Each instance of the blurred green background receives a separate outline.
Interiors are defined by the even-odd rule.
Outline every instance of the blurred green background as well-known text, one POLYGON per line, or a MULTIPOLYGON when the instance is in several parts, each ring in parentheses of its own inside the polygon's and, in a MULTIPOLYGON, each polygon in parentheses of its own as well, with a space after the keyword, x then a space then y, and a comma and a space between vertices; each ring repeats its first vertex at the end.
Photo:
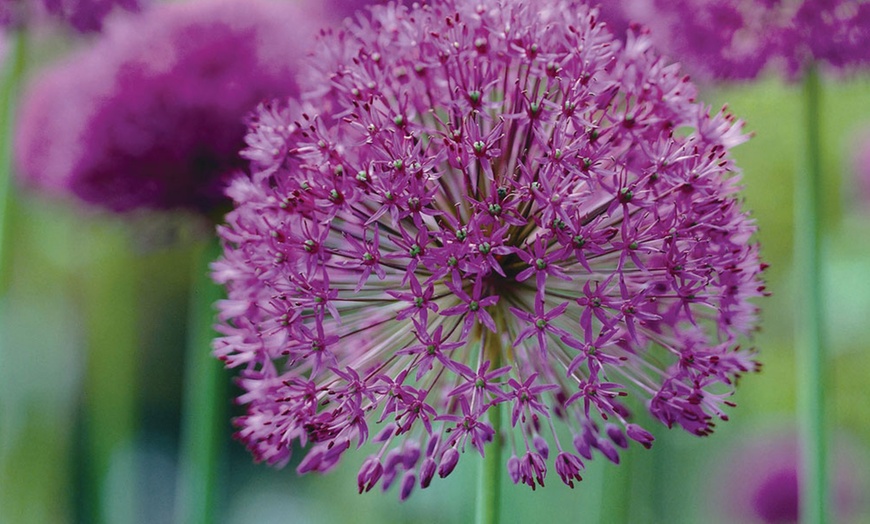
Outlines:
MULTIPOLYGON (((0 523, 62 523, 82 521, 98 504, 109 522, 172 522, 175 501, 188 292, 197 253, 210 231, 190 217, 140 214, 125 220, 15 189, 11 201, 3 292, 0 296, 0 523), (99 409, 86 413, 82 408, 86 401, 99 409), (99 483, 97 471, 107 472, 107 480, 99 483), (86 488, 100 485, 95 496, 86 488)), ((503 485, 503 522, 593 523, 604 522, 730 522, 722 509, 722 469, 744 445, 795 427, 796 376, 792 336, 796 282, 792 277, 793 178, 803 161, 800 87, 769 78, 753 85, 703 89, 702 98, 715 107, 726 103, 756 136, 733 152, 743 170, 746 205, 757 219, 771 297, 762 301, 762 330, 748 344, 758 348, 764 371, 744 378, 734 400, 738 405, 713 436, 701 439, 649 423, 657 440, 650 452, 633 445, 622 466, 612 466, 599 456, 587 466, 583 482, 570 491, 551 470, 547 487, 533 492, 524 486, 503 485)), ((826 80, 823 102, 824 160, 828 198, 825 217, 826 307, 832 364, 828 395, 831 434, 848 441, 848 458, 864 506, 849 522, 870 522, 867 502, 870 424, 870 202, 856 199, 849 159, 856 134, 870 127, 870 77, 826 80)), ((428 490, 416 492, 403 504, 395 491, 357 495, 356 474, 366 452, 349 453, 335 473, 297 477, 294 460, 282 471, 255 464, 241 445, 230 440, 231 424, 227 417, 218 509, 219 522, 362 523, 462 523, 472 521, 478 459, 468 457, 447 481, 436 479, 428 490)))

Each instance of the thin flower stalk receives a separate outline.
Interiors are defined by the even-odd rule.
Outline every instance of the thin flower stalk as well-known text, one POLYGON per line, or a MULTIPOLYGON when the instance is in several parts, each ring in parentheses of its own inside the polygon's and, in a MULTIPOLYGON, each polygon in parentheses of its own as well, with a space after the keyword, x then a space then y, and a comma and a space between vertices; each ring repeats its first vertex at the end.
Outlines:
POLYGON ((802 471, 801 522, 819 524, 829 522, 829 481, 827 443, 827 413, 825 397, 826 379, 829 367, 825 349, 825 332, 822 247, 823 187, 821 152, 821 82, 816 68, 809 67, 804 79, 806 141, 806 166, 797 176, 795 207, 795 255, 797 286, 801 295, 796 321, 797 331, 799 402, 801 429, 801 457, 802 471))
POLYGON ((182 460, 176 504, 176 521, 180 523, 207 524, 215 521, 217 504, 221 450, 224 439, 224 415, 227 410, 226 378, 221 372, 221 368, 209 354, 209 344, 214 335, 214 324, 215 318, 214 303, 222 298, 223 290, 208 278, 208 265, 217 255, 219 248, 217 239, 213 239, 197 251, 191 288, 184 393, 185 398, 182 437, 182 460))
POLYGON ((3 132, 4 139, 0 141, 0 297, 4 296, 8 283, 8 278, 6 274, 7 262, 6 237, 9 226, 7 222, 9 214, 12 182, 12 143, 11 139, 17 105, 26 64, 28 39, 26 31, 22 29, 14 32, 11 41, 11 49, 4 49, 4 56, 0 57, 0 101, 0 128, 3 132))

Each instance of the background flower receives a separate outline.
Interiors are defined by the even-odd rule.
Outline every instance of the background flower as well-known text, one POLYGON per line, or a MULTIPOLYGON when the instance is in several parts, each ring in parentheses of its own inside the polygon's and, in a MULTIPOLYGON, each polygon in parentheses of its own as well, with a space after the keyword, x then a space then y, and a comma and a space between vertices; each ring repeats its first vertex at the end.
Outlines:
POLYGON ((650 53, 647 35, 630 33, 623 48, 597 21, 597 13, 578 2, 556 0, 531 7, 512 0, 489 6, 458 0, 410 10, 394 5, 374 9, 374 18, 323 39, 304 82, 303 103, 263 105, 247 137, 252 176, 236 178, 228 191, 237 204, 221 231, 226 251, 214 268, 215 279, 228 285, 229 300, 220 303, 223 337, 216 342, 216 355, 242 371, 240 402, 249 406, 237 434, 259 460, 284 465, 295 444, 312 444, 297 471, 330 471, 348 448, 373 440, 377 448, 358 473, 359 491, 399 484, 401 497, 453 472, 461 452, 472 446, 481 453, 498 432, 497 412, 512 413, 504 445, 512 452, 507 467, 513 481, 542 486, 550 466, 571 487, 595 450, 616 463, 629 438, 649 447, 654 437, 634 421, 623 399, 637 396, 661 422, 707 436, 724 413, 735 378, 757 366, 738 340, 755 328, 755 307, 748 300, 763 293, 753 225, 736 200, 736 174, 727 150, 746 139, 731 116, 694 103, 694 89, 677 68, 650 53), (553 421, 561 419, 572 437, 559 436, 553 421))
POLYGON ((304 18, 293 4, 260 0, 245 2, 217 0, 160 5, 139 16, 117 21, 97 43, 40 74, 28 90, 19 125, 16 150, 21 175, 26 182, 57 194, 73 193, 81 199, 119 212, 137 208, 186 208, 205 212, 213 209, 225 199, 222 193, 226 175, 243 165, 237 153, 244 143, 244 116, 263 99, 297 93, 295 74, 308 37, 315 27, 295 29, 304 18))
POLYGON ((354 15, 356 13, 361 12, 368 6, 380 4, 385 4, 387 0, 323 0, 317 3, 322 4, 324 12, 333 18, 340 20, 345 17, 354 15))
POLYGON ((138 0, 0 0, 0 26, 16 26, 28 23, 45 11, 65 21, 79 31, 83 32, 98 31, 102 29, 104 19, 116 8, 121 8, 132 11, 138 11, 145 2, 138 0))
POLYGON ((870 60, 870 3, 862 0, 803 0, 799 2, 787 2, 779 0, 626 0, 613 3, 605 13, 616 12, 616 21, 626 17, 650 27, 656 47, 682 63, 694 75, 708 79, 742 80, 755 78, 766 66, 782 67, 792 76, 799 75, 809 61, 816 61, 835 69, 850 68, 866 65, 870 60))
MULTIPOLYGON (((712 474, 711 495, 715 502, 715 513, 736 524, 783 524, 799 522, 799 485, 800 481, 797 433, 780 431, 752 435, 739 445, 733 445, 721 458, 712 474)), ((832 498, 833 516, 837 522, 852 522, 866 506, 867 477, 863 466, 866 461, 866 451, 839 433, 836 440, 836 451, 832 458, 832 498)))

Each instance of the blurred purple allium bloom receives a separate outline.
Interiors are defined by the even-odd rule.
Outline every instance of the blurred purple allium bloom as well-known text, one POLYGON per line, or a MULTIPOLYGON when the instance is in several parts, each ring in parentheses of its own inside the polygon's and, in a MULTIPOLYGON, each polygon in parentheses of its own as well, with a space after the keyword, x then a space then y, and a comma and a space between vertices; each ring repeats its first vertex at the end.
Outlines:
POLYGON ((703 78, 748 79, 755 77, 765 65, 774 47, 771 37, 771 22, 770 7, 764 1, 724 0, 626 0, 612 3, 623 6, 628 17, 649 27, 652 33, 652 40, 658 48, 683 63, 688 71, 703 78))
POLYGON ((219 304, 222 336, 216 342, 216 356, 241 370, 242 404, 248 405, 237 435, 260 461, 285 465, 296 443, 310 446, 297 471, 330 471, 348 448, 371 441, 377 448, 359 471, 359 491, 401 483, 401 496, 450 474, 469 445, 480 452, 495 436, 491 410, 510 412, 508 471, 515 482, 541 486, 550 467, 571 487, 596 449, 615 463, 630 438, 649 448, 654 436, 633 421, 623 399, 633 395, 665 424, 707 436, 724 413, 736 377, 757 368, 751 351, 740 349, 738 340, 756 327, 756 307, 748 300, 763 294, 753 223, 740 208, 736 170, 728 150, 745 140, 739 121, 694 102, 695 90, 676 67, 653 55, 647 35, 631 35, 623 48, 584 3, 570 0, 477 2, 472 0, 442 0, 426 8, 375 7, 372 18, 320 40, 311 77, 303 81, 303 105, 264 104, 253 121, 244 155, 251 160, 251 177, 238 177, 228 189, 237 206, 221 229, 225 255, 213 265, 215 279, 228 287, 229 299, 219 304), (557 437, 556 420, 569 430, 557 437))
POLYGON ((158 5, 143 14, 116 21, 94 46, 43 73, 29 88, 20 120, 17 149, 20 172, 26 181, 58 194, 73 193, 84 200, 119 212, 137 208, 186 208, 207 213, 226 200, 223 191, 229 173, 244 166, 238 152, 244 145, 245 115, 264 99, 297 94, 296 71, 312 29, 295 29, 304 24, 319 25, 319 21, 305 19, 292 4, 259 0, 245 1, 217 0, 158 5))
MULTIPOLYGON (((715 512, 735 524, 787 524, 799 522, 800 493, 799 454, 797 434, 792 433, 753 435, 740 445, 729 451, 712 475, 713 481, 710 485, 716 506, 715 512)), ((833 507, 837 522, 853 522, 855 517, 867 508, 863 498, 867 488, 865 474, 859 469, 865 462, 862 451, 845 439, 838 439, 832 478, 833 507)), ((710 478, 709 470, 705 475, 710 478)))
POLYGON ((56 16, 67 22, 76 29, 82 32, 98 31, 102 29, 104 19, 116 8, 121 8, 131 11, 138 11, 146 2, 142 0, 0 0, 0 26, 15 26, 28 23, 35 16, 44 11, 56 16))
POLYGON ((352 15, 372 5, 385 4, 388 0, 313 0, 321 4, 324 14, 339 20, 352 15))
POLYGON ((836 69, 870 66, 870 0, 804 0, 783 32, 780 44, 780 53, 786 58, 790 73, 799 73, 811 59, 836 69))
POLYGON ((805 0, 794 2, 779 0, 622 0, 608 4, 617 18, 626 17, 650 27, 656 46, 683 64, 692 74, 709 79, 753 79, 767 66, 786 67, 789 76, 799 75, 808 62, 815 61, 836 69, 868 65, 870 61, 870 3, 865 0, 805 0))

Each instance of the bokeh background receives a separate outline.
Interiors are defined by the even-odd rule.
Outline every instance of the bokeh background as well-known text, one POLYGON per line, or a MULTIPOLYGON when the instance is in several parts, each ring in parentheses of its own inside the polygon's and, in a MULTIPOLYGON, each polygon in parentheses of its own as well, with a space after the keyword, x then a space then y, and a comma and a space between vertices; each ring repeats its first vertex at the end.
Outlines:
MULTIPOLYGON (((195 261, 212 227, 191 216, 139 213, 123 218, 12 187, 0 298, 0 523, 69 523, 86 521, 95 503, 110 522, 172 522, 175 509, 189 286, 199 267, 195 261), (108 471, 106 482, 95 481, 93 470, 108 471)), ((765 449, 787 450, 796 426, 796 378, 794 346, 795 290, 804 284, 792 277, 793 179, 804 163, 801 88, 768 76, 752 84, 701 87, 702 98, 715 107, 726 103, 756 136, 733 152, 744 173, 745 203, 757 219, 770 297, 762 300, 762 330, 748 343, 758 349, 763 372, 745 377, 734 400, 738 405, 713 436, 700 438, 648 423, 657 440, 650 452, 633 445, 620 467, 601 459, 589 462, 583 481, 572 491, 552 476, 543 490, 503 483, 503 522, 596 523, 643 522, 764 522, 741 517, 743 487, 781 467, 765 449)), ((870 74, 824 79, 822 135, 827 199, 824 219, 826 315, 832 364, 827 397, 838 506, 845 512, 836 522, 870 523, 870 232, 870 195, 859 196, 851 157, 870 128, 870 74)), ((226 417, 217 517, 220 523, 416 523, 462 523, 472 521, 478 459, 461 461, 455 474, 400 503, 396 490, 357 495, 356 473, 366 453, 348 453, 338 470, 324 476, 296 476, 294 460, 281 471, 255 464, 241 445, 231 440, 230 416, 226 417)), ((87 44, 87 38, 46 30, 37 35, 28 75, 63 57, 73 47, 87 44)), ((767 500, 782 496, 785 505, 793 478, 782 473, 767 500)), ((225 401, 230 412, 233 388, 230 384, 225 401)))

